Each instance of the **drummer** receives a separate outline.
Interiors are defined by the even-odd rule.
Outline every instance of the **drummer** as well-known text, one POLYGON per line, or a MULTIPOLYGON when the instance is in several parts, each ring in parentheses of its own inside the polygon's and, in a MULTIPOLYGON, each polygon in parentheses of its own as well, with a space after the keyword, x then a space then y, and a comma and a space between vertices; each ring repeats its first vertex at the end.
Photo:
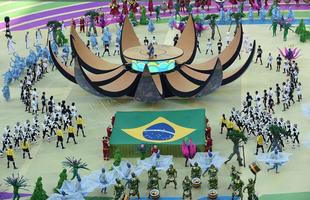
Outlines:
POLYGON ((239 175, 237 175, 236 178, 232 184, 233 193, 232 194, 232 199, 235 199, 235 197, 240 197, 240 199, 243 199, 243 191, 242 189, 244 185, 244 182, 241 180, 239 175))
POLYGON ((130 190, 129 195, 129 199, 132 196, 137 196, 138 199, 140 199, 139 189, 139 185, 140 181, 136 175, 134 174, 136 173, 131 173, 131 177, 133 178, 130 179, 129 190, 130 190))
POLYGON ((148 171, 148 182, 147 189, 151 189, 152 188, 152 184, 151 182, 154 177, 158 179, 158 180, 162 178, 159 177, 159 174, 155 166, 151 166, 153 167, 148 171))
POLYGON ((195 162, 194 165, 191 170, 191 178, 194 179, 192 178, 197 178, 201 179, 202 172, 201 167, 197 164, 199 163, 195 162))
POLYGON ((173 188, 177 189, 177 184, 176 180, 177 176, 177 172, 175 168, 174 168, 172 164, 171 163, 169 167, 166 172, 166 173, 168 177, 166 181, 165 185, 163 189, 166 189, 166 186, 172 182, 172 184, 173 182, 175 187, 173 188))
POLYGON ((114 186, 114 199, 123 199, 125 187, 123 186, 120 179, 116 178, 116 184, 114 186))
POLYGON ((185 176, 185 177, 182 183, 183 191, 182 199, 186 199, 184 198, 189 197, 190 199, 191 200, 192 198, 192 193, 191 191, 192 187, 192 183, 188 176, 185 176))

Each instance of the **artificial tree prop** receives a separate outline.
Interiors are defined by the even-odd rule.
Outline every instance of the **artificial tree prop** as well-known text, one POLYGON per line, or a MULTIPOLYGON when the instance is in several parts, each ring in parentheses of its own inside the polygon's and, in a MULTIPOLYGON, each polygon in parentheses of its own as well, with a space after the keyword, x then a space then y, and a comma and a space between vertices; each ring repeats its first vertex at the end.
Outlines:
POLYGON ((141 12, 140 23, 142 25, 147 25, 148 23, 148 21, 146 13, 146 9, 143 5, 141 8, 141 12))
POLYGON ((92 28, 93 30, 95 35, 97 35, 97 32, 95 24, 95 19, 98 15, 99 17, 99 13, 95 11, 89 11, 87 12, 83 15, 90 18, 90 23, 88 31, 88 36, 90 35, 91 31, 92 28))
POLYGON ((43 188, 42 179, 42 177, 39 177, 37 180, 35 188, 33 193, 30 199, 31 200, 44 200, 48 199, 48 197, 46 192, 43 188))
POLYGON ((25 176, 20 176, 19 173, 16 177, 13 173, 12 176, 6 177, 4 180, 8 186, 12 186, 13 188, 13 200, 19 200, 20 198, 19 190, 22 189, 26 190, 24 189, 28 186, 27 184, 27 180, 23 177, 25 176))
POLYGON ((62 162, 63 166, 71 169, 71 171, 73 174, 72 178, 70 179, 73 180, 75 178, 77 178, 81 176, 78 174, 78 170, 81 169, 89 170, 89 168, 87 168, 87 163, 83 162, 82 163, 82 159, 76 159, 73 157, 66 157, 66 160, 62 162))
POLYGON ((270 151, 274 151, 275 147, 276 148, 281 152, 282 152, 282 147, 284 147, 283 141, 282 140, 282 136, 287 136, 289 133, 283 128, 279 126, 275 125, 271 125, 269 128, 269 130, 271 134, 273 137, 273 139, 271 143, 269 149, 268 147, 268 152, 270 151))
MULTIPOLYGON (((242 10, 242 12, 232 13, 231 12, 231 17, 234 18, 235 24, 236 22, 236 27, 234 33, 236 33, 237 29, 241 23, 242 18, 246 16, 243 12, 242 10)), ((229 33, 233 22, 234 21, 231 21, 229 29, 229 33)))
POLYGON ((67 180, 67 169, 63 169, 61 173, 59 174, 59 178, 56 188, 54 188, 54 192, 57 193, 59 193, 58 189, 59 190, 61 188, 64 181, 67 180))
POLYGON ((310 40, 310 31, 307 31, 306 28, 304 21, 304 19, 301 19, 299 24, 296 28, 295 33, 299 35, 300 37, 300 42, 307 42, 305 41, 310 40))
POLYGON ((239 166, 242 166, 242 159, 241 157, 239 148, 241 147, 240 144, 244 142, 245 144, 247 141, 247 137, 243 134, 245 133, 237 130, 232 130, 227 133, 228 138, 233 142, 233 151, 230 155, 229 157, 225 162, 225 164, 230 161, 232 157, 236 154, 237 156, 237 160, 239 164, 239 166))
POLYGON ((133 26, 137 26, 138 24, 137 20, 133 11, 130 11, 129 16, 130 22, 131 22, 133 26))
POLYGON ((57 37, 57 33, 55 32, 58 32, 56 31, 60 29, 62 25, 59 21, 53 20, 52 21, 48 21, 47 26, 47 27, 51 28, 51 29, 53 36, 54 40, 57 41, 56 39, 57 37))
POLYGON ((211 29, 211 39, 214 40, 215 31, 215 27, 216 28, 219 35, 220 40, 221 39, 221 35, 217 24, 216 21, 216 19, 220 16, 216 14, 208 14, 205 18, 205 20, 209 20, 209 25, 211 29))

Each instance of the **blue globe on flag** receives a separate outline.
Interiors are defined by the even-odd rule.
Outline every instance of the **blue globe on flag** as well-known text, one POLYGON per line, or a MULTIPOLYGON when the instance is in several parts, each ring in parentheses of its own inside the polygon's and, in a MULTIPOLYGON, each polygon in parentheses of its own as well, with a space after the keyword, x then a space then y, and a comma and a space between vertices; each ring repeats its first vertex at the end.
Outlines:
POLYGON ((174 128, 169 125, 165 123, 158 123, 151 126, 150 126, 143 131, 143 137, 149 140, 157 140, 161 141, 168 140, 174 137, 175 132, 174 128))

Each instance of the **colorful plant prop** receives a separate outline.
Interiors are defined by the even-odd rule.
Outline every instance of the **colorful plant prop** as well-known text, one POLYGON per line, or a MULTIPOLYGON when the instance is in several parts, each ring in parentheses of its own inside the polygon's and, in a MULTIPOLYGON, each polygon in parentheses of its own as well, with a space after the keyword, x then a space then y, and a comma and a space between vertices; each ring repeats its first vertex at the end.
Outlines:
POLYGON ((19 189, 23 189, 25 190, 28 185, 27 184, 27 180, 23 177, 25 176, 19 176, 19 173, 16 177, 13 173, 12 176, 6 177, 4 180, 8 186, 12 186, 13 188, 13 200, 18 199, 20 198, 19 189))
POLYGON ((62 163, 64 167, 70 168, 73 174, 73 177, 70 179, 72 180, 77 177, 79 176, 78 171, 80 169, 90 170, 89 169, 88 167, 87 169, 87 164, 80 159, 76 159, 73 157, 66 157, 66 161, 63 161, 62 163))
POLYGON ((285 48, 281 50, 280 48, 279 50, 280 54, 285 58, 289 60, 293 60, 298 58, 300 56, 300 52, 301 50, 297 48, 292 49, 288 48, 285 47, 285 48))

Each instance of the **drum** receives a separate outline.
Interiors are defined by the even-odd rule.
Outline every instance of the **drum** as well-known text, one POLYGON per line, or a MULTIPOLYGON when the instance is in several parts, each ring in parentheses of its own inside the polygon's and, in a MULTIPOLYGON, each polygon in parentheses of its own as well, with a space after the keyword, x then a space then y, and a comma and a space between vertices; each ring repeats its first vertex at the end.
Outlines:
POLYGON ((157 200, 159 199, 160 195, 160 194, 159 190, 155 189, 152 189, 152 191, 151 189, 149 193, 150 199, 157 200))
POLYGON ((184 192, 185 197, 190 197, 190 192, 188 190, 184 192))
POLYGON ((310 0, 303 0, 305 4, 306 3, 310 3, 310 0))
POLYGON ((254 175, 258 175, 257 174, 261 169, 257 163, 253 162, 253 163, 249 165, 249 167, 251 171, 254 175))
POLYGON ((130 196, 135 196, 136 194, 136 192, 134 190, 130 190, 129 192, 130 196))
POLYGON ((200 178, 193 178, 192 180, 192 184, 193 188, 199 188, 201 186, 201 182, 200 178))
POLYGON ((214 189, 210 189, 212 190, 209 190, 208 194, 208 198, 211 200, 213 200, 217 199, 217 191, 214 189))
POLYGON ((234 191, 234 196, 239 197, 240 195, 238 190, 234 191))

